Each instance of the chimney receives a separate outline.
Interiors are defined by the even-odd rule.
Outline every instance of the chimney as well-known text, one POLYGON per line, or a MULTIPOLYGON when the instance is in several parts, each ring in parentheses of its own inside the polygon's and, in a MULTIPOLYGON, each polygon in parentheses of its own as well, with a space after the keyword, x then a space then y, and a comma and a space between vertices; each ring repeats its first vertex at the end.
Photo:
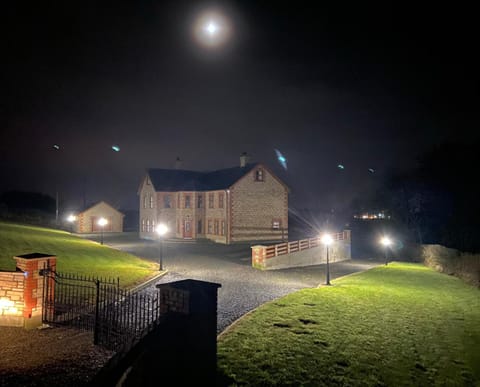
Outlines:
POLYGON ((175 163, 175 169, 178 170, 182 169, 182 161, 179 156, 178 158, 177 156, 175 163))
POLYGON ((249 160, 249 158, 246 152, 243 152, 240 156, 240 167, 242 167, 242 168, 246 166, 246 165, 249 160))

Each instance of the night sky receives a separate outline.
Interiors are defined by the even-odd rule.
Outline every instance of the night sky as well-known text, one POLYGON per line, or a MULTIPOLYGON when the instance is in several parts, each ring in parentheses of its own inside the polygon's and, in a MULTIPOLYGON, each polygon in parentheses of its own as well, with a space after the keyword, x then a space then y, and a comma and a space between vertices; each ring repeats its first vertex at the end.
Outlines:
POLYGON ((473 9, 460 5, 415 6, 400 2, 373 7, 364 2, 326 2, 240 1, 218 2, 186 1, 71 1, 2 3, 2 76, 0 116, 0 191, 16 189, 41 192, 54 196, 57 189, 62 207, 71 208, 102 200, 122 209, 137 209, 137 190, 146 168, 173 168, 177 157, 183 159, 183 168, 202 171, 238 166, 240 153, 247 152, 252 161, 264 162, 291 187, 291 208, 341 209, 349 205, 352 198, 370 193, 390 170, 413 167, 419 153, 450 138, 467 141, 478 134, 478 33, 473 9), (219 48, 203 47, 193 37, 194 20, 204 10, 214 8, 231 21, 231 37, 219 48), (289 160, 286 172, 276 159, 275 148, 289 160), (119 152, 112 151, 112 144, 121 147, 119 152))

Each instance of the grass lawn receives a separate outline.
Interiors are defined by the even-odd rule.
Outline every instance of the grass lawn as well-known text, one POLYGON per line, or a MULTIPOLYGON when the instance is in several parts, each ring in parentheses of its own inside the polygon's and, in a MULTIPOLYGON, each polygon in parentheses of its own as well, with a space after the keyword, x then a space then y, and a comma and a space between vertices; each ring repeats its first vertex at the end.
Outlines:
POLYGON ((158 265, 150 261, 111 248, 92 241, 87 240, 74 236, 67 232, 58 230, 26 225, 22 225, 4 222, 0 222, 0 270, 15 270, 15 261, 12 257, 35 252, 50 254, 57 256, 57 271, 102 277, 119 277, 121 287, 128 287, 140 283, 158 273, 158 265))
POLYGON ((332 281, 333 286, 302 290, 262 306, 246 316, 218 338, 218 367, 221 375, 230 385, 295 386, 305 385, 314 386, 480 386, 480 291, 456 278, 442 274, 418 264, 393 263, 364 272, 332 281))

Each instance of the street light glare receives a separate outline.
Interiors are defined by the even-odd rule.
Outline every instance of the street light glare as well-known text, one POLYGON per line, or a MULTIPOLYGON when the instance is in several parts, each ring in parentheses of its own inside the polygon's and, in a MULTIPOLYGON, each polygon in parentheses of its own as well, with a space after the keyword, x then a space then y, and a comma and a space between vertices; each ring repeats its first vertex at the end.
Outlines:
POLYGON ((381 238, 380 243, 386 247, 391 245, 392 244, 391 240, 387 237, 386 236, 381 238))
POLYGON ((324 234, 323 236, 322 234, 321 241, 322 243, 328 246, 329 245, 333 242, 333 237, 329 234, 324 234))
POLYGON ((162 236, 166 234, 168 230, 168 227, 164 224, 160 224, 156 227, 156 231, 158 235, 162 236))
POLYGON ((108 220, 102 217, 102 219, 101 217, 98 221, 98 224, 102 227, 106 225, 108 222, 108 220))

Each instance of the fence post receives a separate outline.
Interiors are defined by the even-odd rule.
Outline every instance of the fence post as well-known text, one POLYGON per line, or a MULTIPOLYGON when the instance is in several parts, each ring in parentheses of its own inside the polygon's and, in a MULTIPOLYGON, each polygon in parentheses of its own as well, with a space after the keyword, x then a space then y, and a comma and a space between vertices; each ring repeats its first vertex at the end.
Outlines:
POLYGON ((100 282, 97 278, 95 281, 96 289, 96 295, 95 312, 94 333, 94 345, 98 345, 99 341, 99 325, 100 327, 99 318, 99 307, 100 293, 100 282))

